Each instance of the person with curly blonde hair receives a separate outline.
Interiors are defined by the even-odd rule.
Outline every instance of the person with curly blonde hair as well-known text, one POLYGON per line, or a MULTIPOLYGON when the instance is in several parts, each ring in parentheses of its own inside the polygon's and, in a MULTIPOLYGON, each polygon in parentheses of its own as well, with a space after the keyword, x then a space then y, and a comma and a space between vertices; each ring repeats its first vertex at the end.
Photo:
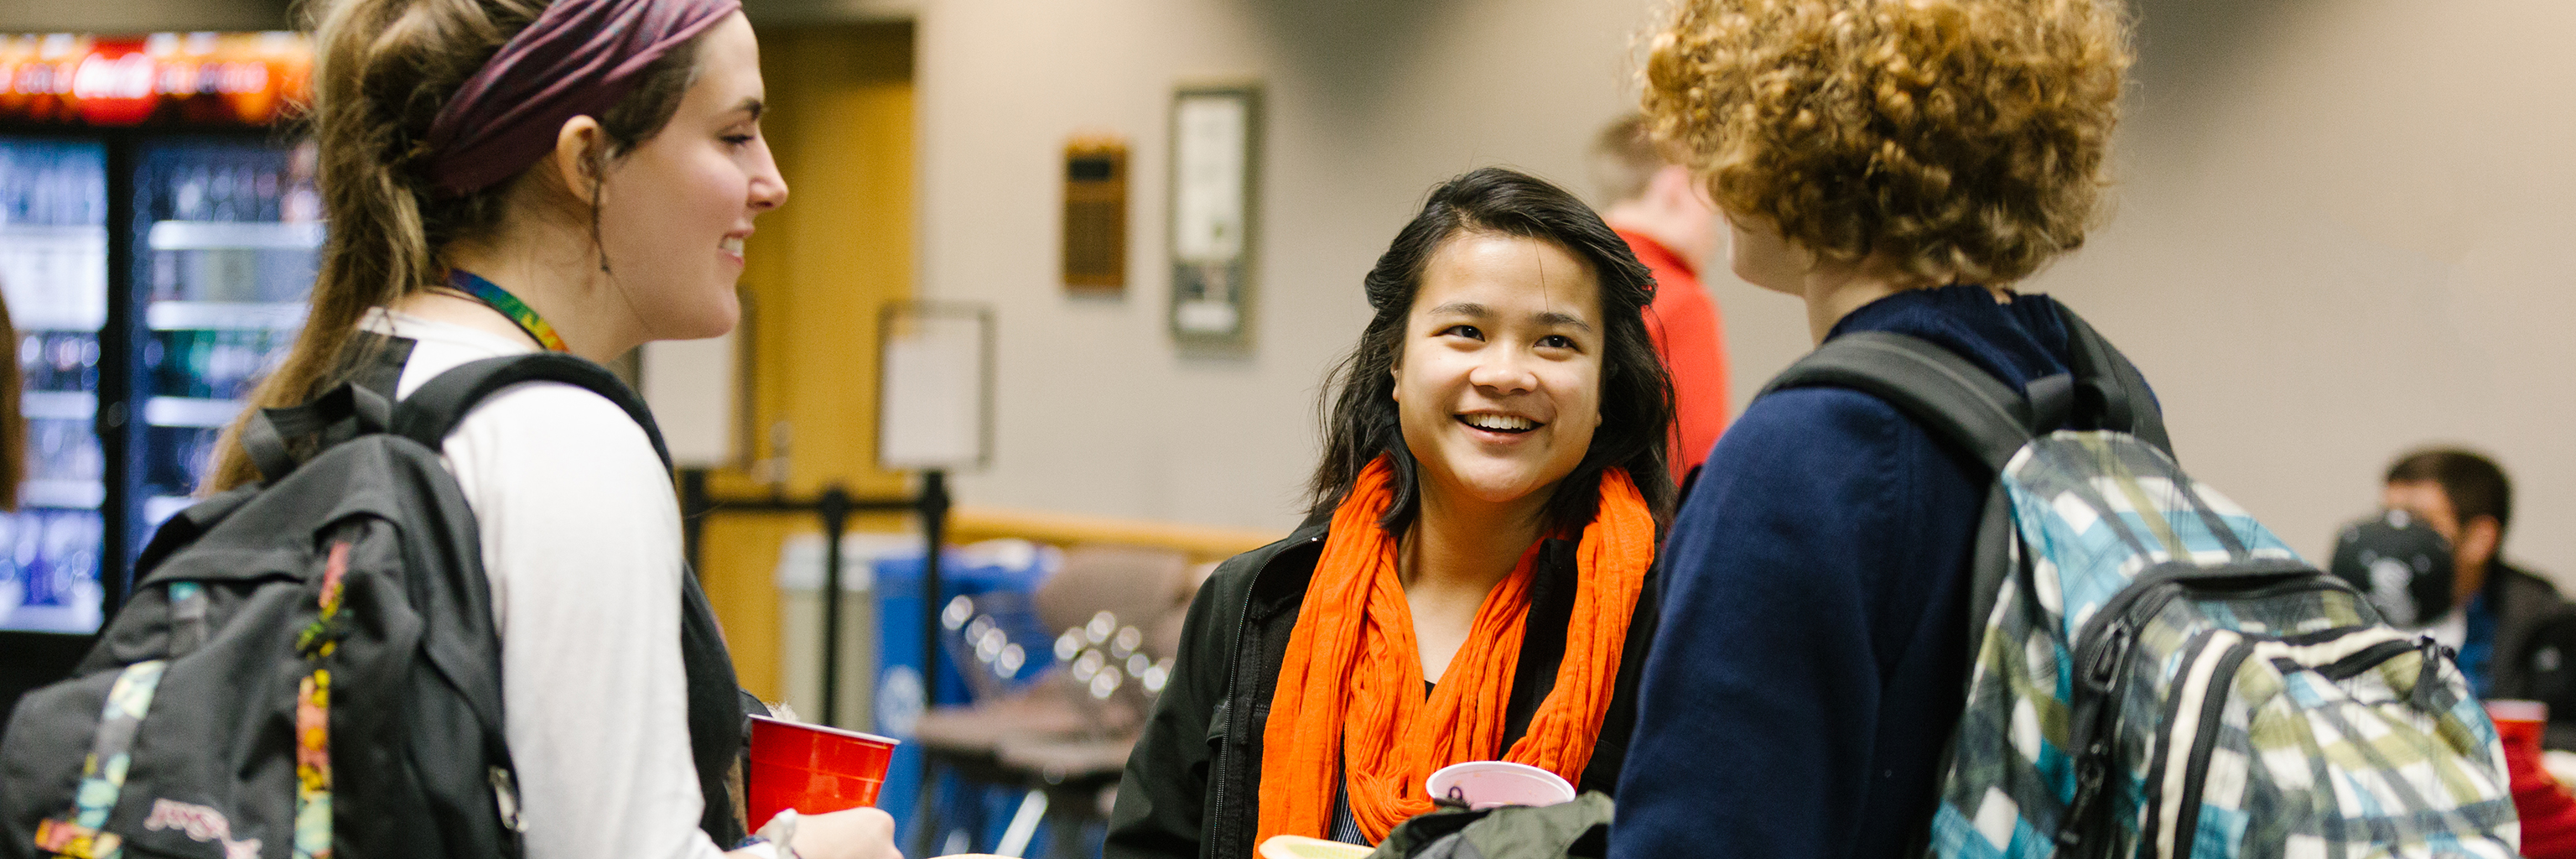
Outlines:
MULTIPOLYGON (((1865 330, 1909 334, 1955 352, 2014 388, 2069 370, 2068 315, 2055 300, 2014 286, 2081 244, 2102 210, 2109 147, 2130 52, 2127 19, 2115 0, 1681 0, 1650 43, 1642 108, 1656 137, 1681 152, 1730 225, 1730 266, 1747 282, 1802 298, 1816 342, 1865 330)), ((1951 449, 1892 405, 1854 389, 1798 386, 1760 396, 1719 441, 1670 529, 1660 635, 1647 665, 1610 848, 1612 856, 1896 857, 1925 851, 1946 745, 1964 705, 1969 569, 1990 473, 1977 457, 1951 449)))

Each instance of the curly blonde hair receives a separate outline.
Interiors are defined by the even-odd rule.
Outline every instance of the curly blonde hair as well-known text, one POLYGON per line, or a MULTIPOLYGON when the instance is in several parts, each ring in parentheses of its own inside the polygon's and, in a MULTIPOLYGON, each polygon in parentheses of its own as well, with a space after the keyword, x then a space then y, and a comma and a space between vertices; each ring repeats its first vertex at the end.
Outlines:
POLYGON ((1667 25, 1652 37, 1644 71, 1643 109, 1657 138, 1682 148, 1722 209, 1771 221, 1785 238, 1822 257, 1850 264, 1876 254, 1931 282, 2010 283, 2080 246, 2102 207, 2105 162, 2130 53, 2128 22, 2118 0, 1678 0, 1667 25))

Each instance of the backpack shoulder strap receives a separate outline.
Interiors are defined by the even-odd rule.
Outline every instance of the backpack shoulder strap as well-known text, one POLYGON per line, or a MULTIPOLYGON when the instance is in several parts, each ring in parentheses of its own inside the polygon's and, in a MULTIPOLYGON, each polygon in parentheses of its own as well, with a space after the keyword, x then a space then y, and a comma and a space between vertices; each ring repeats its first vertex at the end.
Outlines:
POLYGON ((1857 332, 1832 339, 1785 370, 1765 387, 1763 394, 1788 388, 1825 386, 1857 390, 1889 403, 1947 442, 1973 454, 1997 474, 2034 436, 2035 427, 2053 427, 2063 416, 2071 387, 2063 375, 2034 381, 2030 397, 2013 390, 1981 368, 1945 348, 1919 338, 1888 332, 1857 332))
MULTIPOLYGON (((735 843, 747 836, 745 825, 728 798, 727 777, 738 769, 748 730, 743 694, 710 602, 694 571, 682 570, 681 646, 692 757, 705 801, 700 827, 719 844, 735 843)), ((623 409, 643 430, 667 471, 673 463, 657 424, 641 397, 603 366, 570 354, 547 352, 476 360, 451 369, 428 381, 395 405, 390 430, 437 450, 476 404, 502 389, 522 382, 551 381, 574 385, 600 395, 623 409)))
MULTIPOLYGON (((2071 373, 2038 378, 2019 393, 1963 357, 1930 341, 1891 332, 1857 332, 1835 338, 1795 363, 1766 386, 1764 393, 1792 387, 1827 386, 1859 390, 1895 407, 1949 443, 1973 454, 1999 475, 2012 457, 2038 434, 2061 427, 2080 412, 2085 423, 2127 433, 2171 455, 2171 446, 2157 404, 2140 371, 2083 319, 2061 304, 2058 309, 2068 334, 2071 373)), ((1989 493, 1974 551, 1970 603, 1970 653, 1976 653, 2004 579, 2012 573, 2014 540, 2009 502, 1998 483, 1989 493)))
POLYGON ((382 395, 355 382, 343 382, 311 400, 297 406, 258 409, 247 415, 237 440, 265 480, 274 482, 329 447, 362 435, 384 430, 391 420, 392 406, 382 395))
POLYGON ((648 407, 636 393, 606 368, 580 357, 564 353, 546 352, 475 360, 458 366, 437 376, 394 405, 390 430, 437 450, 471 410, 485 398, 508 386, 531 381, 550 381, 573 385, 600 395, 623 409, 642 429, 667 470, 671 465, 671 456, 648 407))
MULTIPOLYGON (((2069 376, 2060 374, 2033 381, 2025 396, 1952 351, 1920 338, 1888 332, 1858 332, 1835 338, 1793 364, 1766 387, 1763 393, 1794 387, 1830 386, 1861 391, 1892 405, 1947 443, 1973 454, 1997 476, 2039 430, 2052 429, 2064 422, 2075 392, 2069 376)), ((1999 481, 1989 489, 1972 555, 1967 619, 1969 656, 1972 660, 1982 647, 1985 628, 2005 580, 2014 571, 2014 529, 2008 497, 1999 481)))
POLYGON ((2128 359, 2079 316, 2061 303, 2057 308, 2068 335, 2071 363, 2082 410, 2099 416, 2101 428, 2125 432, 2172 457, 2172 447, 2157 401, 2142 375, 2128 359))

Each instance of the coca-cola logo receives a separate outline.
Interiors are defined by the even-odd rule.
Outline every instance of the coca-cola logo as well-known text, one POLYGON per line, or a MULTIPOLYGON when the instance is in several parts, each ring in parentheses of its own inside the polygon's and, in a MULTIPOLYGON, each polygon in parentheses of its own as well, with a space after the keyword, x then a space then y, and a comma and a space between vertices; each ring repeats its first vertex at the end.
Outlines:
POLYGON ((112 45, 102 42, 79 65, 74 72, 71 90, 85 120, 96 125, 125 125, 139 123, 149 118, 157 101, 155 86, 156 66, 152 58, 141 50, 141 45, 112 45))
POLYGON ((273 122, 309 97, 311 58, 308 43, 296 33, 209 33, 103 37, 56 34, 39 37, 0 35, 0 120, 109 126, 150 124, 191 125, 263 125, 273 122))

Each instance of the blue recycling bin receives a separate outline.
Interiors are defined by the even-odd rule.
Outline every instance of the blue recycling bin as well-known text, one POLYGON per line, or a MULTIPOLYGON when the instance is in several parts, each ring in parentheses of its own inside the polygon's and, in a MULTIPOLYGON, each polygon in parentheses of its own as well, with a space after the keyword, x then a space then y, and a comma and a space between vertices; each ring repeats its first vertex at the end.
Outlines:
MULTIPOLYGON (((875 592, 879 601, 879 661, 873 697, 876 732, 907 741, 896 752, 876 805, 897 821, 899 844, 912 843, 923 751, 911 742, 914 723, 924 710, 922 607, 923 558, 919 553, 879 557, 873 564, 875 592)), ((942 556, 940 604, 962 595, 1000 609, 997 616, 1016 641, 1033 633, 1035 616, 1026 616, 1037 588, 1057 565, 1053 549, 1020 550, 979 544, 968 547, 949 546, 942 556)), ((972 704, 971 684, 957 662, 956 647, 942 647, 937 659, 939 706, 972 704)), ((1019 682, 1035 676, 1054 661, 1047 637, 1026 642, 1020 651, 1024 663, 1014 675, 1019 682)), ((993 804, 953 785, 943 790, 943 802, 949 809, 993 804)), ((975 671, 991 671, 986 665, 975 664, 975 671)))

